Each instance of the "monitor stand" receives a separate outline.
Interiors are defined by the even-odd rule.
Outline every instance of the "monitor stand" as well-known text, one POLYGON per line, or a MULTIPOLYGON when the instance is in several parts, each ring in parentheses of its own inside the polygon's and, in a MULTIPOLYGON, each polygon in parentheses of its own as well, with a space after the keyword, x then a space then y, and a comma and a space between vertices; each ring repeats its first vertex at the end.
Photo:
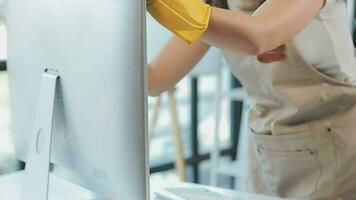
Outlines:
POLYGON ((32 137, 30 141, 28 154, 22 191, 21 200, 47 200, 48 198, 50 166, 50 162, 52 139, 52 131, 54 107, 57 83, 59 82, 59 75, 58 71, 51 69, 46 69, 42 75, 36 115, 34 128, 32 137))

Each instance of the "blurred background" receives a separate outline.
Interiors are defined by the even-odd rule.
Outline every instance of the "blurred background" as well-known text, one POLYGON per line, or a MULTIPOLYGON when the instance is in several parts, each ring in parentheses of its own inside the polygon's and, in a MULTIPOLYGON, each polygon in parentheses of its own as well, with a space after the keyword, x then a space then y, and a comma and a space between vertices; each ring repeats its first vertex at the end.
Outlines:
MULTIPOLYGON (((243 176, 243 167, 238 167, 243 161, 241 149, 243 149, 244 131, 246 124, 246 112, 248 105, 248 101, 239 83, 230 73, 221 53, 218 49, 212 49, 208 54, 197 66, 190 75, 183 79, 177 86, 175 91, 164 93, 159 97, 149 97, 150 152, 150 170, 153 178, 161 179, 182 180, 198 183, 216 185, 228 188, 238 187, 239 177, 243 176)), ((6 70, 6 29, 3 23, 0 27, 0 174, 9 173, 23 168, 24 164, 17 161, 11 141, 8 78, 6 70)), ((172 35, 160 26, 148 15, 147 19, 148 61, 153 59, 172 35)), ((350 29, 355 39, 354 29, 356 24, 354 11, 355 5, 354 0, 348 0, 350 29)))

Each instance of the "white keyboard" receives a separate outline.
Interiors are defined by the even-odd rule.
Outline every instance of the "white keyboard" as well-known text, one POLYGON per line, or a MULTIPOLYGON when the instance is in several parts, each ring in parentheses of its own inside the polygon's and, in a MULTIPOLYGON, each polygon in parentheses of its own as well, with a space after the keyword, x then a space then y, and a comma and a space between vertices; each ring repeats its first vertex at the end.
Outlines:
POLYGON ((160 199, 165 200, 243 200, 239 198, 229 197, 202 187, 173 187, 171 188, 166 188, 156 193, 156 194, 160 199))

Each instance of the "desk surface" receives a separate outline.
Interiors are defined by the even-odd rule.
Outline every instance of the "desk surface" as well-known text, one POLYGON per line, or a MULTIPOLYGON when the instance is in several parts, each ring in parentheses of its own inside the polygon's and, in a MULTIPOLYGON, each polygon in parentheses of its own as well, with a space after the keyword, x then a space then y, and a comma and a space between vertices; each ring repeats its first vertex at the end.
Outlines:
MULTIPOLYGON (((49 200, 64 200, 62 199, 71 200, 93 200, 93 196, 91 192, 77 185, 52 175, 51 178, 51 183, 49 195, 49 200), (67 195, 70 194, 70 197, 67 195)), ((0 176, 0 200, 19 200, 23 176, 23 171, 11 174, 0 176)), ((212 191, 216 191, 225 195, 233 197, 240 197, 245 200, 282 200, 279 198, 267 197, 259 195, 250 194, 229 190, 211 187, 205 186, 212 191)), ((154 192, 158 190, 163 187, 170 186, 196 186, 198 185, 187 183, 165 182, 159 181, 151 180, 151 200, 160 200, 157 198, 155 198, 154 192)))

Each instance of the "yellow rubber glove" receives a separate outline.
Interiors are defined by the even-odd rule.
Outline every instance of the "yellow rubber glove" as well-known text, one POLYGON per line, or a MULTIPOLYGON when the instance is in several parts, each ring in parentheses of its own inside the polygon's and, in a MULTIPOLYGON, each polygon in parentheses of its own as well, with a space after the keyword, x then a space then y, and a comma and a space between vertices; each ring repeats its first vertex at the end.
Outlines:
POLYGON ((211 13, 211 7, 200 0, 147 0, 147 9, 152 16, 160 23, 181 38, 190 43, 197 41, 206 30, 208 26, 211 13))

